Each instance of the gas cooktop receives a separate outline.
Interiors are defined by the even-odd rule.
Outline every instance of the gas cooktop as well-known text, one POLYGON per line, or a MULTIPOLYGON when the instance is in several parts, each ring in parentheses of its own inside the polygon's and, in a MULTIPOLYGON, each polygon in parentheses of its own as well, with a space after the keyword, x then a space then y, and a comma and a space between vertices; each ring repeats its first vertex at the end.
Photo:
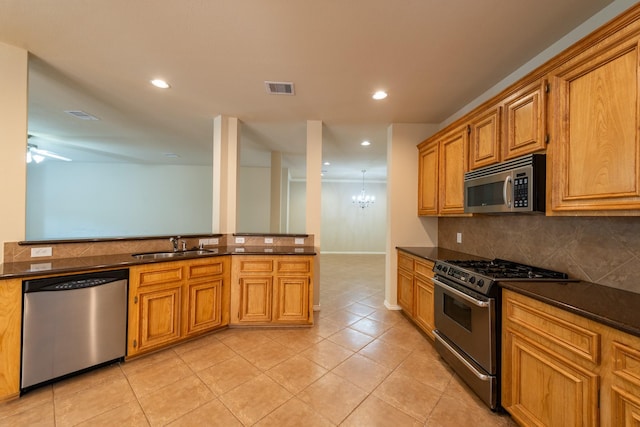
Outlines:
POLYGON ((566 281, 570 280, 566 273, 541 268, 500 259, 492 260, 457 260, 437 261, 434 267, 434 271, 437 275, 445 277, 453 281, 486 294, 489 292, 495 282, 500 281, 566 281))

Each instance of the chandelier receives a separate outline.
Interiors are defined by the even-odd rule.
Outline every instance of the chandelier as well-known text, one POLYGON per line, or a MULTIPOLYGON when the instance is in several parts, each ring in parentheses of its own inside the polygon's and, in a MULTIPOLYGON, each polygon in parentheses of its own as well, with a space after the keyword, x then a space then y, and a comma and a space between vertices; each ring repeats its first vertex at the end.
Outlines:
POLYGON ((363 209, 367 207, 375 202, 375 196, 366 194, 364 182, 364 178, 366 171, 364 168, 362 171, 362 188, 361 192, 357 195, 352 196, 352 203, 363 209))

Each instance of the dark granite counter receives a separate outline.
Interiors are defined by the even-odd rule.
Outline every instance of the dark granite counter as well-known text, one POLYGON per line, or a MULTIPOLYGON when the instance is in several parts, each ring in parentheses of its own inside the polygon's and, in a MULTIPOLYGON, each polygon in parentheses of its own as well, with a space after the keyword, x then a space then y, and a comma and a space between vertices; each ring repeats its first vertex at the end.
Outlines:
POLYGON ((438 260, 476 260, 487 259, 480 257, 465 253, 442 248, 436 247, 396 247, 396 249, 418 257, 426 259, 434 262, 438 260))
POLYGON ((636 336, 640 337, 640 294, 583 281, 569 282, 523 282, 499 282, 500 287, 508 289, 601 323, 636 336))
POLYGON ((39 275, 75 273, 90 270, 125 268, 132 266, 152 263, 178 261, 188 259, 229 255, 316 255, 315 248, 306 246, 280 246, 262 247, 240 246, 226 246, 213 249, 209 249, 210 253, 203 255, 187 255, 174 258, 150 259, 138 259, 129 254, 123 254, 55 259, 35 259, 31 261, 0 264, 0 279, 21 278, 39 275))
MULTIPOLYGON (((499 286, 530 297, 631 334, 640 337, 640 294, 583 281, 567 282, 542 282, 526 281, 508 282, 500 281, 499 286)), ((458 260, 479 259, 483 258, 468 254, 436 247, 397 247, 398 250, 432 261, 441 260, 458 260)))

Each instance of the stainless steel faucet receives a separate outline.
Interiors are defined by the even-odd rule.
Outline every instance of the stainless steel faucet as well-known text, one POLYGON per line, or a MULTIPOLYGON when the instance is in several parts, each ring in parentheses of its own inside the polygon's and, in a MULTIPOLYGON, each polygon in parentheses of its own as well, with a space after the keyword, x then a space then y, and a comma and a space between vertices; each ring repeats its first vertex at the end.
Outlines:
MULTIPOLYGON (((177 237, 172 237, 168 240, 172 243, 173 247, 173 251, 176 252, 178 251, 178 247, 181 236, 175 236, 177 237)), ((185 243, 183 240, 183 245, 184 247, 185 243)))

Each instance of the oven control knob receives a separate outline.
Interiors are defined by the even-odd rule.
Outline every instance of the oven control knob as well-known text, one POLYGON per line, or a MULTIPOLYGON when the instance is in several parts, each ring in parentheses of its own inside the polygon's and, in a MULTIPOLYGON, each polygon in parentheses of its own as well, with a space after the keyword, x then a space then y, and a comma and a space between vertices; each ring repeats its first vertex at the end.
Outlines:
POLYGON ((436 265, 436 269, 440 271, 441 269, 442 271, 442 266, 440 265, 436 265))
POLYGON ((448 267, 444 266, 442 268, 442 272, 445 273, 447 273, 448 269, 448 267))
POLYGON ((483 287, 484 285, 484 281, 483 279, 479 279, 477 283, 478 288, 479 287, 483 287))
POLYGON ((469 279, 469 283, 473 284, 474 282, 475 284, 476 278, 473 276, 471 276, 469 279))

